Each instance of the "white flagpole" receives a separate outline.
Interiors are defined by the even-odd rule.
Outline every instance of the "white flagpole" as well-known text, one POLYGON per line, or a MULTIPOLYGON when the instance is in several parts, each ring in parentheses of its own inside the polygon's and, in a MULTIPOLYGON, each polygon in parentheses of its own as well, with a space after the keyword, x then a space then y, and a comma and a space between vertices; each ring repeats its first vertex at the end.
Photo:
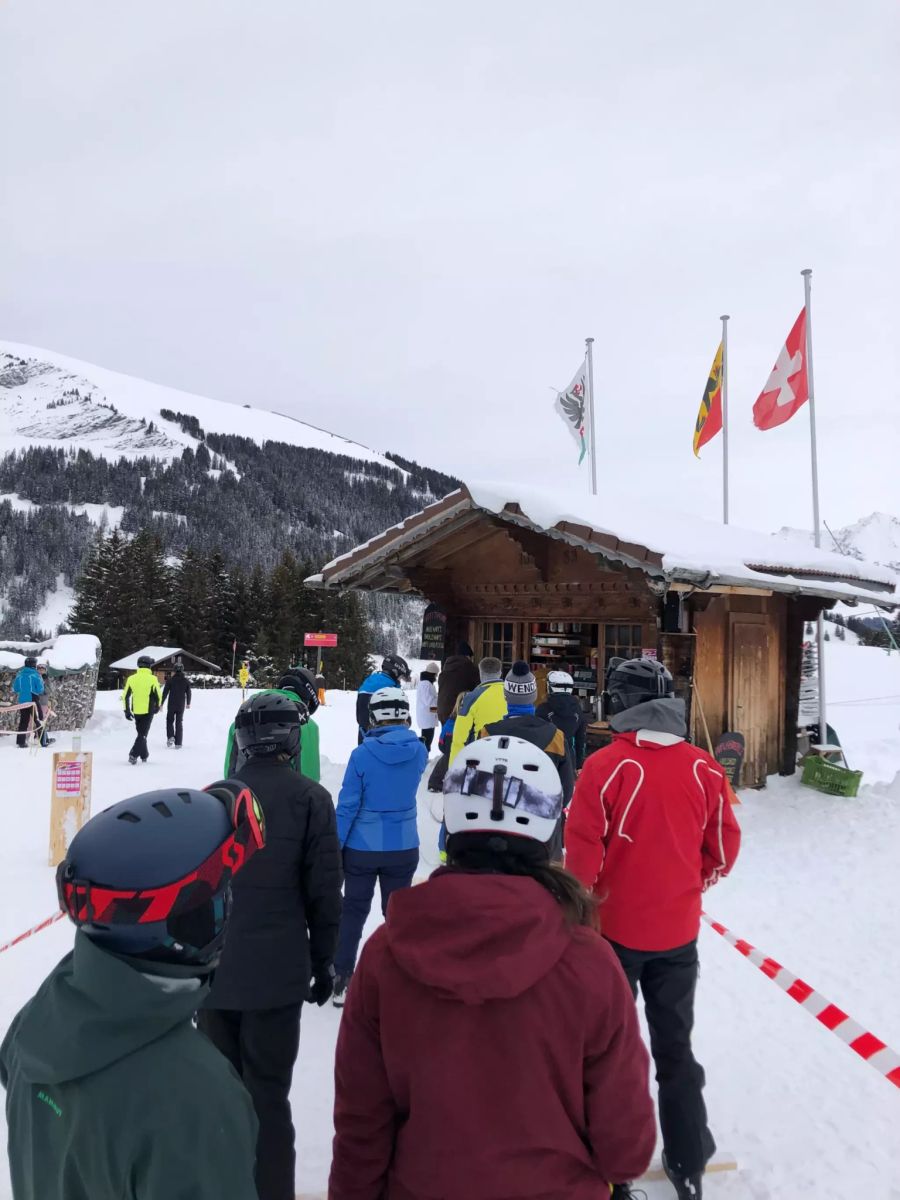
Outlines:
POLYGON ((589 401, 589 427, 591 470, 591 495, 597 496, 597 476, 596 451, 594 392, 593 369, 593 356, 592 349, 594 338, 589 336, 586 340, 586 349, 589 401))
POLYGON ((722 324, 722 345, 723 351, 721 392, 723 431, 723 510, 724 524, 729 525, 729 455, 728 390, 728 351, 727 324, 730 315, 725 314, 720 317, 722 324))
MULTIPOLYGON (((811 278, 812 270, 807 268, 801 271, 804 281, 806 324, 806 342, 805 346, 810 426, 814 539, 816 548, 821 548, 821 532, 814 388, 811 319, 811 278)), ((826 703, 824 617, 820 611, 817 624, 818 671, 819 693, 819 730, 820 744, 827 744, 827 707, 826 703)))

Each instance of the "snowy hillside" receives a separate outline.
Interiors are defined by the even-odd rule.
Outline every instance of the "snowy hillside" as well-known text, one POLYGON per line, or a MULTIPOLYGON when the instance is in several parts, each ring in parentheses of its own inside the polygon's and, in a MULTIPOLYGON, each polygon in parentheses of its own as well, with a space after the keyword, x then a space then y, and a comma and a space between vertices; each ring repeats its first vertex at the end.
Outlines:
POLYGON ((173 389, 108 370, 49 351, 0 340, 0 454, 30 446, 44 445, 89 450, 96 456, 111 459, 147 456, 164 459, 178 458, 186 447, 196 450, 199 443, 178 424, 160 417, 163 409, 194 416, 204 430, 250 438, 259 443, 274 441, 341 454, 361 461, 395 467, 387 458, 360 444, 292 418, 258 408, 238 406, 173 389))
MULTIPOLYGON (((877 563, 890 568, 900 574, 900 518, 879 512, 875 512, 842 529, 833 529, 834 541, 825 529, 822 538, 823 549, 836 550, 853 558, 877 563)), ((813 534, 808 531, 784 527, 774 536, 784 539, 813 541, 813 534)))

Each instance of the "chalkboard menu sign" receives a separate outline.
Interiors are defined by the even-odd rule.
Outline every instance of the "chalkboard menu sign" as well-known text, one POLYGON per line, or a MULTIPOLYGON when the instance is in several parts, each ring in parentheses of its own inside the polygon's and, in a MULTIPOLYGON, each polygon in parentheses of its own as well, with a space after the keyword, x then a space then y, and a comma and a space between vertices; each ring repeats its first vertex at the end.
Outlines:
POLYGON ((440 663, 444 656, 446 635, 447 615, 438 605, 432 604, 426 609, 423 618, 420 658, 425 659, 433 659, 440 663))

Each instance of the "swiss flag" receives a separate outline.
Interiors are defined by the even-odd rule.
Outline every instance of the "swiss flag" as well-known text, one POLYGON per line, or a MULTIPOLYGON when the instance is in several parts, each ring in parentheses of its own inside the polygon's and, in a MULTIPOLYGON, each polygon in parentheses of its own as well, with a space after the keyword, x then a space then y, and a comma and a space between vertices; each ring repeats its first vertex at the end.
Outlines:
POLYGON ((788 421, 809 398, 806 352, 806 307, 801 311, 780 352, 766 385, 754 405, 753 412, 754 425, 761 430, 772 429, 788 421))

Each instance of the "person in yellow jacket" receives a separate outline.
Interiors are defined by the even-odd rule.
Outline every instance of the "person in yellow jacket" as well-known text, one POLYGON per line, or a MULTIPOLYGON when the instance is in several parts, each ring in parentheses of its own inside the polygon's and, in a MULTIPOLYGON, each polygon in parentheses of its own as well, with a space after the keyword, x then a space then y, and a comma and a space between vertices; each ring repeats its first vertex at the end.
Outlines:
POLYGON ((245 694, 250 678, 250 673, 248 664, 245 660, 242 664, 238 672, 238 679, 242 692, 242 700, 245 694))
POLYGON ((162 703, 162 693, 158 680, 152 671, 153 661, 150 657, 143 655, 137 659, 137 669, 127 680, 122 695, 122 700, 126 719, 135 723, 136 737, 128 757, 129 763, 133 765, 139 760, 146 762, 149 756, 147 738, 154 715, 159 711, 162 703))
POLYGON ((502 679, 502 664, 497 658, 486 657, 479 664, 480 685, 467 694, 460 707, 454 728, 449 758, 450 764, 465 745, 480 738, 484 727, 492 722, 501 720, 507 716, 507 706, 502 679))

